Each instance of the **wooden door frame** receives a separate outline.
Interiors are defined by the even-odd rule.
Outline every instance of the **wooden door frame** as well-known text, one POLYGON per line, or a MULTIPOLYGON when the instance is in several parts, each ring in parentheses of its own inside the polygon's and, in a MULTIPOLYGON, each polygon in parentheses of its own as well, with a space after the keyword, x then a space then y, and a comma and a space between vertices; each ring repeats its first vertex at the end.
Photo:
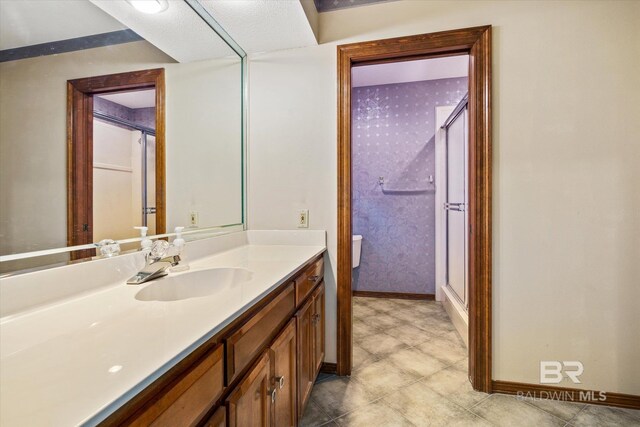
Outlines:
MULTIPOLYGON (((156 110, 155 117, 156 137, 156 176, 155 180, 156 190, 156 234, 164 234, 166 229, 165 144, 165 84, 164 69, 160 68, 76 79, 67 81, 67 246, 73 246, 93 243, 93 96, 97 94, 155 88, 156 94, 156 110), (85 230, 84 224, 88 225, 85 230)), ((93 255, 93 250, 77 251, 72 253, 74 259, 82 258, 93 255)))
POLYGON ((352 366, 352 253, 351 182, 351 70, 353 66, 376 63, 402 61, 463 54, 469 55, 469 221, 470 228, 469 251, 470 294, 469 311, 469 375, 474 389, 491 393, 491 269, 492 265, 491 216, 492 191, 491 110, 491 25, 456 30, 341 45, 337 47, 338 77, 338 240, 337 267, 337 374, 350 375, 352 366))

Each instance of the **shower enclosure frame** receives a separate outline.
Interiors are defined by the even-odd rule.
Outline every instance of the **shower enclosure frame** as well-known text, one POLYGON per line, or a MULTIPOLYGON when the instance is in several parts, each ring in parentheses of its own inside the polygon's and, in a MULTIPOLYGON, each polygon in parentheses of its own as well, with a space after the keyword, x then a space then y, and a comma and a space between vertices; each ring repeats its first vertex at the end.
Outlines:
MULTIPOLYGON (((148 147, 148 143, 147 136, 156 136, 155 129, 151 128, 106 114, 94 111, 93 117, 102 121, 112 124, 123 126, 131 130, 135 130, 140 132, 140 138, 139 142, 141 145, 141 170, 141 204, 142 208, 141 215, 141 226, 148 226, 147 215, 157 213, 156 207, 148 208, 148 155, 147 151, 148 147)), ((157 234, 154 232, 149 235, 157 234)))
POLYGON ((373 41, 361 42, 337 46, 338 102, 338 189, 337 318, 337 355, 336 372, 340 375, 350 375, 352 367, 352 276, 351 147, 351 70, 354 66, 469 54, 469 218, 470 233, 469 240, 469 377, 475 390, 492 393, 491 353, 491 334, 492 238, 491 233, 492 179, 491 128, 491 25, 373 41))

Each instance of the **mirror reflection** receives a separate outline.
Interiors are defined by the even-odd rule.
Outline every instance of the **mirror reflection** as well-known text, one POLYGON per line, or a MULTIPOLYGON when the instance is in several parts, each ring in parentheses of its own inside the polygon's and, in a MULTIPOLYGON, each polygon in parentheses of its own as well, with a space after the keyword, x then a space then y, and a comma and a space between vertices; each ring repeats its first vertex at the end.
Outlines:
POLYGON ((156 202, 156 125, 156 89, 107 93, 93 97, 93 163, 92 167, 93 191, 92 204, 93 236, 92 241, 101 241, 109 238, 118 240, 125 239, 130 236, 132 226, 147 227, 147 232, 151 235, 158 234, 156 227, 156 215, 165 219, 164 200, 160 203, 156 202), (116 210, 109 209, 116 203, 120 203, 121 208, 116 210))
MULTIPOLYGON (((10 255, 95 243, 105 239, 120 240, 138 237, 145 226, 149 235, 172 232, 178 226, 186 227, 185 231, 243 223, 242 204, 242 59, 184 2, 169 2, 157 13, 143 13, 124 0, 65 1, 45 2, 36 0, 2 1, 0 5, 0 254, 0 273, 89 258, 99 254, 93 249, 15 260, 10 255)), ((122 244, 122 250, 136 249, 139 243, 122 244)))

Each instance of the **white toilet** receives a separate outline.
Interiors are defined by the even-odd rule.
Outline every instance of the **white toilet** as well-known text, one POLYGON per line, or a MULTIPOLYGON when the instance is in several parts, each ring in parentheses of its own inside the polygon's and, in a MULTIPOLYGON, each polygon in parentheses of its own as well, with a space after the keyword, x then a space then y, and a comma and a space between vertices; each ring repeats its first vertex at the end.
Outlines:
POLYGON ((352 238, 352 260, 353 268, 359 267, 361 254, 362 235, 353 235, 352 238))

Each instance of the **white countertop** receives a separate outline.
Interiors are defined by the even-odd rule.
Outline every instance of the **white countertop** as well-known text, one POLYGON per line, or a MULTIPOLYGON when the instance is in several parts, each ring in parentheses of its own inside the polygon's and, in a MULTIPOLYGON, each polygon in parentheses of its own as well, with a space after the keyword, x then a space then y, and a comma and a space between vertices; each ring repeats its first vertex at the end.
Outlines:
POLYGON ((0 327, 0 422, 1 426, 80 425, 95 425, 117 409, 200 345, 282 283, 304 264, 324 251, 325 247, 320 245, 246 244, 191 261, 191 270, 220 267, 244 268, 253 272, 251 280, 231 287, 225 287, 208 296, 168 302, 135 300, 134 295, 149 284, 129 286, 122 281, 54 303, 3 318, 0 327))

